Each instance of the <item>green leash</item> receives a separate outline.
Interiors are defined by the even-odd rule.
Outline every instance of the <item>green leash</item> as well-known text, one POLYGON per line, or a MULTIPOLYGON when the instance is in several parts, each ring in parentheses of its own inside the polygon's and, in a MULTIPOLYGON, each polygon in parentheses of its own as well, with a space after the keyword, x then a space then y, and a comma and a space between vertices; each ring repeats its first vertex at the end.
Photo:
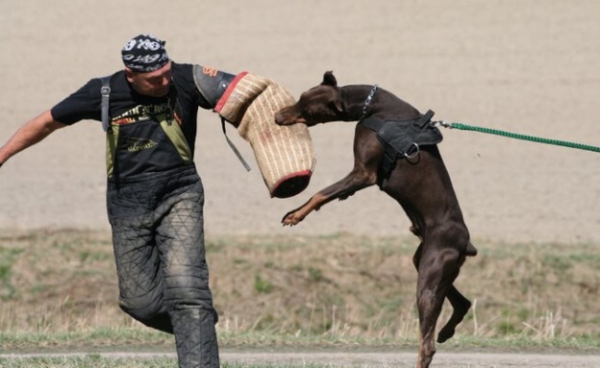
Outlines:
POLYGON ((458 123, 447 123, 443 121, 432 122, 434 126, 439 125, 446 128, 485 133, 523 140, 560 146, 568 147, 578 149, 591 151, 600 153, 600 147, 552 139, 549 139, 514 133, 493 129, 479 127, 458 123))

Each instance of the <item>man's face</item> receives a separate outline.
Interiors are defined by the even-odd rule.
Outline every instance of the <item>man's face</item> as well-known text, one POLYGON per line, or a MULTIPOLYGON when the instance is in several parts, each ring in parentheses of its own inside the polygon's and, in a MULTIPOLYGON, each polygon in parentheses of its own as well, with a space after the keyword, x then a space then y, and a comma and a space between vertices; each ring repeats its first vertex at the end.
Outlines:
POLYGON ((131 83, 134 89, 141 94, 153 97, 162 97, 168 94, 171 81, 171 62, 169 61, 166 65, 159 69, 151 72, 142 73, 133 71, 127 67, 126 70, 127 80, 131 83))

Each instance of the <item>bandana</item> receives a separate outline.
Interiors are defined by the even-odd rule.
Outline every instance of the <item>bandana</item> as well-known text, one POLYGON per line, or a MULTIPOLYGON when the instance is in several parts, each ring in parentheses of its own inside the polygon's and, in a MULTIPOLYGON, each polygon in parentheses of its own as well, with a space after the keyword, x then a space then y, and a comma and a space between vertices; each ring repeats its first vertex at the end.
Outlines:
POLYGON ((165 46, 166 42, 159 39, 148 34, 141 34, 128 41, 121 51, 123 61, 126 67, 138 72, 151 72, 161 68, 168 63, 169 59, 165 46))

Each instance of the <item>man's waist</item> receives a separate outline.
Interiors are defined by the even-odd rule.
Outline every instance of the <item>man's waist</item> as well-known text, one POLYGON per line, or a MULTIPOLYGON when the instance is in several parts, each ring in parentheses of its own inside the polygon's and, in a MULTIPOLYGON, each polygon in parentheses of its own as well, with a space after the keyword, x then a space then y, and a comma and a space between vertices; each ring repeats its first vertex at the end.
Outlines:
POLYGON ((147 171, 133 174, 115 176, 115 175, 108 177, 108 183, 113 184, 118 182, 119 185, 130 183, 146 182, 151 180, 153 181, 178 177, 183 177, 187 176, 198 177, 195 165, 196 164, 193 163, 173 168, 157 171, 147 171))

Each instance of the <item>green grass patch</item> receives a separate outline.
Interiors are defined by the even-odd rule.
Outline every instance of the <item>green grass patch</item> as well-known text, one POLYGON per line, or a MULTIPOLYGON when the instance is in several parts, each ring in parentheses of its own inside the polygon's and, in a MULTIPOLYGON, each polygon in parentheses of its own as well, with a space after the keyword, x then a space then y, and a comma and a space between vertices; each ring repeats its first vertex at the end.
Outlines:
MULTIPOLYGON (((356 345, 372 345, 417 346, 418 324, 415 306, 416 272, 411 261, 418 242, 416 238, 354 236, 350 234, 332 234, 325 236, 269 236, 259 235, 207 238, 207 255, 215 304, 221 318, 217 326, 220 340, 226 345, 335 345, 350 341, 356 345)), ((109 233, 66 230, 25 232, 7 229, 0 238, 0 350, 88 346, 151 346, 169 348, 173 344, 171 336, 151 331, 133 321, 117 307, 118 291, 109 233)), ((466 261, 455 284, 473 303, 473 307, 457 330, 456 337, 443 346, 492 344, 511 346, 597 348, 600 340, 600 310, 597 305, 600 292, 600 244, 509 244, 477 239, 479 255, 466 261)), ((446 302, 440 320, 441 325, 451 314, 450 306, 446 302)))

